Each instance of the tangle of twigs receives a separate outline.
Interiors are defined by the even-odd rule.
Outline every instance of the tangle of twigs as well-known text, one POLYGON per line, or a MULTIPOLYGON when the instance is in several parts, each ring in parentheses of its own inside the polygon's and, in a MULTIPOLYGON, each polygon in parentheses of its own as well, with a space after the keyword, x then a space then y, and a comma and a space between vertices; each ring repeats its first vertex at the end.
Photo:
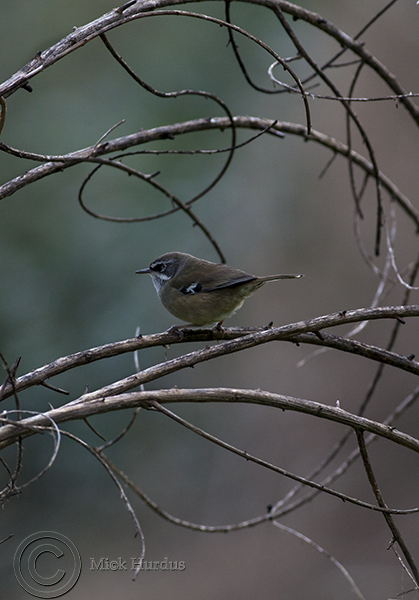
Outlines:
MULTIPOLYGON (((300 508, 322 493, 382 515, 391 534, 395 554, 417 589, 419 585, 419 570, 394 515, 415 514, 419 509, 387 506, 367 447, 380 438, 418 454, 419 439, 395 428, 394 423, 416 403, 419 396, 418 385, 381 421, 365 417, 386 366, 417 377, 419 366, 412 348, 405 348, 403 354, 394 349, 402 324, 419 317, 419 305, 409 304, 419 269, 419 257, 403 268, 396 254, 397 208, 419 232, 419 209, 382 170, 369 127, 354 110, 355 103, 390 102, 400 104, 413 124, 419 126, 419 109, 414 101, 419 92, 407 92, 390 70, 370 52, 362 37, 398 0, 390 0, 352 37, 323 16, 283 0, 245 0, 268 10, 294 47, 294 55, 285 59, 261 38, 233 22, 231 0, 225 1, 225 18, 177 9, 188 0, 131 0, 82 27, 78 27, 55 44, 41 52, 0 86, 0 135, 5 132, 7 99, 19 90, 32 91, 29 82, 67 56, 98 37, 117 64, 144 92, 168 101, 181 97, 207 100, 205 116, 133 132, 110 140, 110 135, 124 120, 111 127, 90 146, 64 154, 44 154, 18 149, 0 141, 0 150, 19 160, 28 160, 40 164, 0 184, 0 200, 41 179, 83 163, 91 163, 92 169, 79 185, 78 202, 89 217, 121 223, 147 223, 180 211, 198 228, 215 250, 222 263, 226 259, 220 242, 196 211, 196 201, 208 195, 226 175, 240 150, 264 135, 274 139, 294 136, 330 151, 332 155, 319 176, 324 177, 337 155, 347 162, 349 186, 354 204, 354 235, 361 256, 379 282, 368 309, 346 310, 279 327, 182 330, 182 335, 171 329, 162 333, 141 336, 77 352, 18 376, 19 358, 11 367, 0 353, 6 376, 0 391, 0 402, 11 398, 13 408, 5 408, 0 415, 0 450, 16 443, 16 460, 13 468, 0 456, 8 483, 0 493, 2 502, 39 479, 56 461, 62 434, 92 454, 104 467, 119 491, 141 543, 139 571, 145 554, 144 533, 123 484, 144 501, 156 514, 173 524, 204 532, 230 532, 267 522, 295 536, 328 558, 347 580, 357 598, 365 598, 345 567, 309 537, 278 522, 279 518, 300 508), (207 525, 182 519, 163 509, 105 455, 105 451, 128 436, 142 410, 154 411, 240 458, 294 482, 292 489, 274 502, 262 515, 225 525, 207 525), (109 39, 110 31, 131 22, 167 17, 175 22, 185 19, 221 27, 241 74, 253 91, 281 98, 286 94, 298 95, 303 101, 302 124, 234 113, 234 108, 212 91, 180 88, 169 92, 158 90, 134 70, 109 39), (308 358, 330 349, 355 355, 378 364, 356 413, 322 402, 265 391, 226 387, 146 389, 145 385, 192 366, 272 342, 315 345, 321 349, 308 358), (345 427, 345 433, 308 475, 302 476, 227 442, 168 409, 167 404, 180 403, 245 403, 287 411, 295 411, 345 427), (51 378, 83 365, 131 352, 137 353, 135 373, 84 393, 64 404, 39 413, 22 408, 21 394, 37 385, 68 396, 69 392, 49 383, 51 378), (128 217, 107 215, 89 207, 84 197, 87 186, 95 185, 95 175, 104 168, 116 169, 157 190, 168 203, 164 210, 128 217), (185 199, 158 181, 160 167, 148 175, 141 167, 142 156, 195 155, 223 154, 223 164, 200 189, 185 199), (48 464, 30 480, 20 484, 22 466, 25 455, 22 439, 47 432, 53 437, 54 445, 48 464), (311 102, 338 101, 343 109, 344 142, 313 128, 311 102), (331 487, 357 461, 361 462, 376 502, 371 503, 331 487), (153 347, 212 341, 217 342, 140 369, 137 351, 153 347), (341 49, 320 65, 293 21, 300 21, 340 44, 341 49), (229 141, 221 147, 180 149, 173 147, 177 137, 212 130, 229 132, 229 141), (120 410, 133 411, 125 427, 109 441, 87 420, 92 416, 120 410), (269 85, 257 85, 238 42, 245 39, 270 58, 264 75, 269 85), (372 319, 380 322, 389 318, 395 322, 385 348, 354 339, 372 319), (370 256, 361 234, 361 224, 369 206, 369 183, 374 185, 374 256, 370 256), (96 447, 61 428, 61 424, 81 419, 103 443, 96 447), (367 98, 358 92, 361 77, 372 72, 390 93, 367 98), (380 306, 389 292, 399 284, 404 294, 398 306, 380 306), (327 332, 326 328, 353 324, 357 325, 343 337, 327 332), (348 74, 344 90, 335 82, 335 69, 348 74), (238 141, 238 130, 257 131, 245 141, 238 141), (168 144, 159 150, 141 147, 156 141, 168 144), (356 438, 357 447, 341 456, 349 440, 356 438), (123 161, 134 155, 140 166, 127 166, 123 161), (277 75, 278 66, 285 71, 292 85, 277 75), (376 262, 385 243, 384 266, 376 262), (367 155, 355 150, 360 140, 367 155), (309 69, 309 74, 299 76, 303 66, 309 69), (222 110, 222 116, 211 112, 222 110)), ((7 119, 13 118, 13 105, 9 103, 7 119)), ((308 357, 298 363, 305 366, 308 357)))

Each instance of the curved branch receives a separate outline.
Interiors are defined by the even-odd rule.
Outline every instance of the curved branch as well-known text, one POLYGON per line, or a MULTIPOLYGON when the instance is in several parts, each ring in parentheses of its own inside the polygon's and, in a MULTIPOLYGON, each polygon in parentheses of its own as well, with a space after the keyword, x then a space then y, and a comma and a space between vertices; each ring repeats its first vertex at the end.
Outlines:
MULTIPOLYGON (((373 510, 378 510, 392 513, 397 512, 401 512, 400 509, 389 509, 387 506, 378 508, 379 507, 364 502, 332 489, 327 488, 323 485, 307 479, 268 462, 237 448, 210 434, 180 417, 157 402, 151 402, 151 407, 171 418, 183 426, 206 439, 243 458, 254 463, 297 481, 302 484, 313 488, 319 491, 327 493, 354 504, 373 510)), ((402 511, 404 514, 408 513, 415 513, 419 511, 419 507, 402 511)))
MULTIPOLYGON (((120 497, 124 504, 126 509, 133 520, 136 533, 139 536, 141 552, 140 550, 139 565, 144 558, 145 554, 145 538, 138 518, 133 508, 123 487, 106 461, 100 452, 98 451, 76 435, 66 431, 60 431, 61 434, 76 442, 92 454, 94 458, 100 462, 107 472, 119 491, 120 497)), ((138 574, 138 570, 137 570, 134 579, 138 574)))
POLYGON ((101 414, 112 411, 138 407, 151 408, 153 403, 167 404, 183 402, 201 403, 212 402, 241 402, 261 405, 299 412, 331 421, 359 430, 371 433, 419 453, 419 440, 390 426, 348 412, 340 408, 313 401, 273 393, 261 390, 255 390, 228 388, 209 388, 187 389, 170 388, 166 389, 135 392, 113 396, 101 397, 95 400, 83 402, 71 402, 61 407, 20 420, 18 426, 6 425, 0 428, 0 449, 12 444, 18 437, 26 437, 34 434, 33 429, 25 429, 26 425, 33 427, 49 427, 51 418, 56 423, 88 418, 93 415, 101 414))
POLYGON ((41 384, 47 379, 69 370, 98 360, 141 349, 178 343, 187 343, 199 341, 224 340, 223 342, 211 347, 207 347, 151 367, 106 387, 80 397, 83 402, 105 396, 124 392, 137 386, 181 369, 228 354, 240 351, 273 341, 283 341, 323 345, 350 352, 392 365, 406 371, 419 375, 419 363, 408 357, 401 356, 393 352, 348 339, 318 333, 323 329, 360 321, 391 318, 396 319, 419 316, 419 304, 406 306, 384 307, 339 312, 275 328, 252 329, 240 328, 225 328, 220 331, 213 328, 205 329, 183 329, 181 339, 176 331, 171 330, 161 333, 138 337, 93 348, 63 357, 14 380, 13 386, 8 382, 4 385, 0 400, 22 391, 32 386, 41 384))
POLYGON ((365 47, 364 42, 355 40, 321 15, 286 1, 280 0, 242 0, 246 2, 261 5, 275 10, 279 9, 290 15, 295 19, 300 19, 314 26, 333 38, 344 48, 348 48, 358 56, 381 77, 384 82, 393 90, 395 94, 401 96, 400 101, 410 114, 417 124, 419 124, 419 108, 415 103, 410 100, 406 91, 398 82, 393 74, 372 54, 365 47))
MULTIPOLYGON (((150 215, 139 217, 122 218, 120 217, 109 217, 105 215, 100 215, 87 208, 81 200, 81 196, 87 184, 91 179, 95 172, 103 165, 113 166, 118 165, 119 168, 126 170, 129 174, 133 174, 138 176, 145 181, 154 185, 153 179, 159 172, 149 175, 145 175, 134 169, 130 172, 129 170, 120 160, 129 156, 142 155, 154 155, 158 156, 171 154, 182 155, 210 155, 234 151, 251 143, 276 125, 277 119, 257 133, 244 141, 240 143, 236 143, 234 147, 218 148, 210 150, 203 149, 187 150, 178 150, 174 149, 160 150, 140 150, 128 152, 127 151, 115 156, 108 160, 99 158, 89 159, 89 162, 97 162, 98 166, 93 169, 83 182, 79 191, 79 202, 83 204, 83 208, 91 215, 95 217, 116 222, 144 222, 165 217, 179 210, 182 210, 182 206, 175 206, 163 211, 150 215)), ((201 198, 204 192, 208 191, 208 185, 207 188, 184 203, 186 209, 197 200, 201 198)), ((160 189, 169 199, 172 199, 172 195, 168 190, 160 189)), ((285 137, 285 135, 275 131, 275 137, 285 137)), ((216 178, 219 182, 221 171, 216 178)), ((233 120, 232 127, 236 127, 233 120)), ((210 185, 214 184, 214 179, 210 185)))
MULTIPOLYGON (((142 131, 63 155, 41 155, 24 152, 11 148, 0 142, 0 150, 20 157, 38 161, 48 161, 36 167, 0 186, 0 200, 11 195, 20 189, 42 178, 65 169, 82 162, 91 162, 90 158, 98 157, 115 152, 120 152, 138 145, 158 140, 170 139, 176 136, 192 132, 216 129, 223 130, 229 127, 229 119, 225 117, 214 117, 197 119, 142 131)), ((267 134, 282 137, 283 132, 301 137, 305 140, 315 142, 344 157, 348 157, 369 175, 374 176, 374 168, 370 161, 341 142, 314 129, 307 137, 306 127, 300 124, 284 122, 278 122, 267 130, 267 134)), ((378 176, 383 187, 408 215, 414 222, 419 232, 419 212, 411 203, 408 197, 404 195, 390 179, 380 172, 378 176)), ((274 122, 264 118, 241 116, 235 116, 234 121, 235 127, 262 130, 267 128, 274 122)))
MULTIPOLYGON (((145 175, 137 170, 127 166, 115 160, 95 158, 88 161, 100 163, 85 179, 79 191, 78 197, 79 203, 85 212, 98 219, 124 223, 141 221, 145 218, 135 218, 112 217, 96 213, 87 207, 82 198, 82 194, 85 186, 95 172, 103 165, 120 169, 130 175, 134 175, 142 180, 147 182, 166 196, 175 205, 177 209, 182 211, 192 220, 193 224, 199 228, 211 243, 218 254, 221 262, 225 263, 226 260, 220 246, 213 236, 210 230, 204 224, 194 213, 188 204, 184 203, 167 189, 153 179, 153 175, 145 175)), ((196 196, 193 200, 197 199, 196 196)))
MULTIPOLYGON (((187 202, 190 204, 201 198, 217 185, 227 171, 231 163, 235 151, 236 141, 236 132, 232 114, 228 106, 219 98, 215 95, 206 91, 196 90, 181 90, 173 92, 163 92, 159 91, 148 84, 137 75, 120 55, 115 50, 104 33, 100 37, 106 47, 115 59, 130 76, 140 85, 149 92, 158 97, 165 98, 176 98, 182 96, 197 96, 212 100, 219 105, 226 114, 230 121, 231 135, 231 142, 226 161, 214 179, 202 190, 187 202)), ((226 262, 220 248, 215 247, 220 256, 222 261, 226 262)))
MULTIPOLYGON (((150 16, 160 13, 159 9, 171 6, 188 4, 197 0, 143 0, 140 5, 136 3, 130 6, 124 6, 116 8, 95 20, 81 27, 75 29, 67 36, 43 52, 38 53, 31 61, 0 86, 0 96, 6 98, 27 84, 29 80, 65 56, 81 47, 96 37, 114 28, 141 17, 148 12, 150 16)), ((322 16, 299 6, 283 0, 243 0, 243 1, 273 9, 279 9, 297 19, 301 19, 319 29, 336 40, 342 47, 350 49, 375 71, 397 95, 402 96, 400 101, 419 124, 419 108, 406 96, 406 92, 391 72, 366 49, 363 42, 355 40, 322 16)))
MULTIPOLYGON (((310 111, 306 93, 298 77, 285 61, 268 45, 242 28, 238 26, 208 15, 186 11, 172 10, 163 10, 164 2, 161 3, 160 10, 156 11, 156 1, 149 4, 146 2, 142 4, 141 8, 130 6, 124 11, 124 7, 120 7, 83 27, 74 29, 72 33, 46 51, 38 53, 35 58, 4 84, 0 86, 0 97, 5 98, 28 82, 28 80, 70 52, 98 36, 103 36, 107 31, 133 20, 149 17, 166 16, 177 16, 198 19, 219 25, 246 37, 261 47, 280 63, 295 81, 301 93, 305 108, 307 124, 307 134, 311 129, 311 122, 310 111), (20 83, 15 81, 21 76, 20 83)), ((171 0, 166 0, 168 5, 177 4, 171 0)))

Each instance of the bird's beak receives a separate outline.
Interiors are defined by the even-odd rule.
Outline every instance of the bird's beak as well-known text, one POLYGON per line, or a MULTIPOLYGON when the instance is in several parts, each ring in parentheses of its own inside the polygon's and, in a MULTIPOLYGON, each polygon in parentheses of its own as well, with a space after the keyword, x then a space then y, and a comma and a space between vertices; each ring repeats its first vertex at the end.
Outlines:
POLYGON ((151 272, 150 268, 146 268, 144 269, 138 270, 134 273, 137 274, 149 274, 151 272))

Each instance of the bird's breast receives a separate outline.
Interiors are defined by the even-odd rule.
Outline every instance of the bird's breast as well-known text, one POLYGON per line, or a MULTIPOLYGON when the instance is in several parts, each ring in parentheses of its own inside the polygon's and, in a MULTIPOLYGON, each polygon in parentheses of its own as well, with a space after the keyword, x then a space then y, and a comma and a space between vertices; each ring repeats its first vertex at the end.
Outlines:
POLYGON ((224 288, 217 290, 206 291, 199 288, 199 284, 190 285, 177 288, 170 284, 170 282, 161 288, 159 295, 162 302, 166 309, 176 317, 183 321, 196 325, 206 325, 222 321, 230 316, 241 307, 246 297, 251 294, 254 290, 239 290, 236 288, 224 288))

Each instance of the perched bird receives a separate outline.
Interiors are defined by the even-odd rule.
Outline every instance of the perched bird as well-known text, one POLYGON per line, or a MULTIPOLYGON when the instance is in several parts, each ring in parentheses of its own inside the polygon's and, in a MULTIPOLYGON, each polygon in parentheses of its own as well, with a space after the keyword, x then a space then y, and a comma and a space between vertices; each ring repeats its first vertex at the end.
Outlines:
POLYGON ((275 275, 258 277, 223 264, 219 264, 196 258, 189 254, 178 252, 171 252, 163 255, 151 263, 149 267, 136 271, 137 275, 145 273, 151 276, 153 284, 162 303, 171 314, 190 325, 200 326, 216 323, 220 326, 224 319, 228 318, 241 307, 245 299, 252 294, 266 282, 274 280, 299 278, 303 275, 275 275))

